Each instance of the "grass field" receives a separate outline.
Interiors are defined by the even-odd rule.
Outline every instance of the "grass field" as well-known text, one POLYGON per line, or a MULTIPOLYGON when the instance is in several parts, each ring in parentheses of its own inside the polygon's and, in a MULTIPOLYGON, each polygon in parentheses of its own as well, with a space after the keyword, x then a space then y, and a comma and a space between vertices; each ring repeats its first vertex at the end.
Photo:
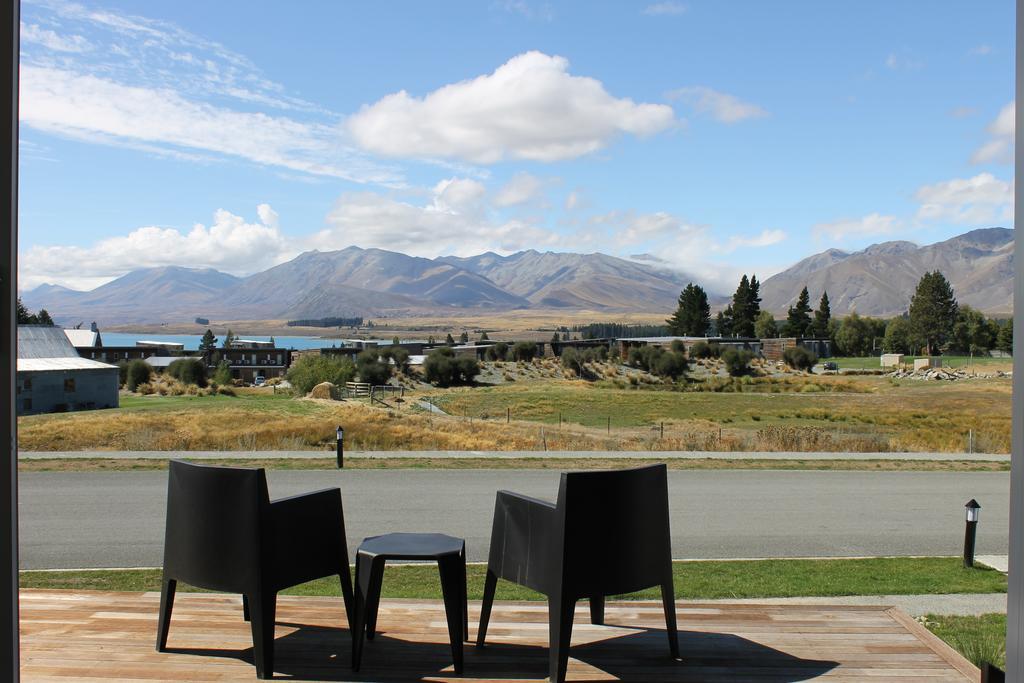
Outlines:
MULTIPOLYGON (((954 368, 975 369, 980 373, 988 373, 997 371, 1007 371, 1012 370, 1012 358, 973 357, 963 356, 942 356, 943 367, 954 368)), ((874 356, 866 357, 838 357, 826 359, 837 363, 840 369, 859 369, 882 370, 879 357, 874 356)), ((916 356, 904 356, 904 365, 911 369, 916 356)))
POLYGON ((30 451, 79 450, 325 450, 333 448, 335 427, 340 424, 346 428, 346 446, 352 450, 642 450, 899 452, 904 451, 966 452, 969 431, 973 431, 974 452, 1005 453, 1009 451, 1011 380, 1003 378, 937 382, 869 376, 844 377, 788 376, 781 378, 752 378, 722 384, 728 391, 676 391, 669 387, 622 388, 609 381, 588 382, 544 376, 490 386, 407 393, 406 402, 386 408, 370 407, 364 402, 298 399, 264 390, 241 390, 238 396, 123 396, 119 409, 22 417, 18 419, 20 449, 30 451), (416 408, 417 398, 425 394, 451 416, 432 416, 416 408))
MULTIPOLYGON (((867 559, 722 561, 676 562, 673 567, 676 598, 689 600, 821 596, 968 593, 1006 593, 1006 576, 988 568, 964 569, 960 558, 872 558, 867 559)), ((20 573, 20 588, 132 591, 152 591, 160 588, 160 569, 138 569, 134 570, 82 570, 24 571, 20 573)), ((413 564, 409 565, 390 565, 385 572, 381 597, 441 599, 436 564, 413 564)), ((286 590, 284 594, 340 596, 338 579, 323 579, 286 590)), ((539 600, 543 597, 529 589, 500 581, 497 598, 503 600, 539 600)), ((468 595, 471 600, 481 600, 485 568, 482 564, 472 564, 467 567, 468 595)), ((656 588, 624 596, 633 599, 657 599, 661 594, 656 588)), ((187 586, 179 585, 179 590, 190 590, 187 586)))

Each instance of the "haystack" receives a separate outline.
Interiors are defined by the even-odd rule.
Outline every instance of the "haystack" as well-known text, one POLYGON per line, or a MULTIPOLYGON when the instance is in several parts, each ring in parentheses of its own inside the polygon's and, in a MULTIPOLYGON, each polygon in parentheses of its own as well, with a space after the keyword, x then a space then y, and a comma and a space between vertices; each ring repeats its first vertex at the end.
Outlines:
POLYGON ((323 382, 314 386, 310 392, 309 397, 313 398, 337 400, 341 397, 337 386, 330 382, 323 382))

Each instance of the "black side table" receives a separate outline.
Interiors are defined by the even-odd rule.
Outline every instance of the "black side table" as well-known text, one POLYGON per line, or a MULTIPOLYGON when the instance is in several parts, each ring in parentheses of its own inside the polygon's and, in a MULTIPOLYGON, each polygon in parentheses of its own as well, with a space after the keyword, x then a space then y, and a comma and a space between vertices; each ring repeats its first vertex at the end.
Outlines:
POLYGON ((359 671, 364 638, 372 640, 374 636, 385 562, 389 560, 435 560, 438 565, 447 620, 455 672, 461 675, 463 668, 463 640, 468 640, 468 615, 466 577, 465 542, 461 539, 442 534, 428 533, 394 533, 366 538, 357 550, 356 561, 354 628, 352 635, 352 670, 359 671))

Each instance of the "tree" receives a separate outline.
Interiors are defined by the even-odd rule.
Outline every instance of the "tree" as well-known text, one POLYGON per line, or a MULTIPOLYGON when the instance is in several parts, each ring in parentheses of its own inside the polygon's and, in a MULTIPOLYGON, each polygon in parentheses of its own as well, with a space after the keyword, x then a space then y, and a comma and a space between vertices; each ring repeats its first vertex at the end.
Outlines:
POLYGON ((487 349, 486 353, 488 360, 497 361, 504 361, 507 359, 509 347, 507 343, 498 341, 487 349))
POLYGON ((386 362, 382 362, 379 354, 376 350, 368 349, 359 353, 356 357, 356 368, 361 381, 373 385, 382 385, 386 383, 391 376, 391 366, 386 362))
POLYGON ((723 337, 733 336, 733 310, 731 304, 723 310, 718 312, 716 319, 716 329, 718 336, 723 337))
POLYGON ((677 311, 666 321, 669 333, 673 335, 701 337, 706 336, 710 323, 710 308, 705 290, 698 285, 690 283, 679 294, 677 311))
POLYGON ((984 315, 979 311, 969 306, 965 305, 959 308, 956 321, 953 327, 950 344, 950 348, 970 355, 984 353, 995 346, 995 336, 984 315))
POLYGON ((455 345, 455 341, 453 337, 449 332, 446 337, 445 343, 450 346, 451 346, 455 345))
POLYGON ((487 332, 483 331, 480 336, 479 341, 489 341, 489 337, 487 332))
POLYGON ((233 384, 233 377, 231 371, 230 364, 226 361, 221 360, 216 366, 212 379, 213 382, 219 385, 226 386, 233 384))
POLYGON ((276 341, 274 337, 275 336, 270 336, 269 341, 269 342, 271 345, 271 346, 276 348, 276 341))
POLYGON ((903 316, 899 316, 890 320, 886 326, 882 347, 884 352, 891 353, 911 354, 913 349, 913 331, 909 319, 903 316))
POLYGON ((556 331, 553 335, 551 341, 552 344, 558 344, 561 340, 559 333, 556 331))
POLYGON ((536 343, 522 341, 524 342, 516 342, 511 349, 512 359, 516 361, 531 361, 537 356, 538 350, 536 343))
POLYGON ((754 356, 752 352, 744 349, 738 349, 730 348, 723 352, 721 356, 722 360, 726 367, 728 374, 733 377, 736 377, 750 374, 751 370, 750 364, 754 356))
POLYGON ((236 338, 229 327, 226 334, 222 345, 224 349, 231 348, 231 344, 236 338))
POLYGON ((915 335, 920 344, 927 349, 928 355, 936 355, 941 353, 943 347, 950 338, 957 319, 958 307, 952 287, 939 270, 924 273, 918 284, 910 303, 909 316, 915 335))
POLYGON ((401 347, 393 344, 391 347, 385 347, 380 350, 380 355, 383 360, 393 364, 396 372, 405 373, 408 371, 410 360, 410 355, 407 349, 401 347))
POLYGON ((818 361, 817 355, 813 352, 800 346, 789 348, 783 352, 783 359, 786 365, 795 370, 810 371, 818 361))
POLYGON ((761 311, 755 323, 754 331, 754 335, 759 338, 774 338, 778 337, 778 328, 773 316, 770 311, 761 311))
POLYGON ((741 279, 736 291, 733 296, 731 305, 732 315, 732 322, 731 331, 733 336, 744 337, 754 337, 756 319, 760 312, 758 291, 759 285, 755 277, 749 279, 745 273, 741 279))
POLYGON ((468 332, 464 331, 460 334, 460 343, 463 344, 467 344, 469 340, 469 337, 468 332))
POLYGON ((205 387, 207 383, 206 370, 206 365, 202 360, 194 357, 186 357, 174 361, 167 367, 167 374, 184 384, 195 385, 199 387, 205 387))
POLYGON ((40 309, 39 314, 32 314, 23 304, 19 296, 16 305, 17 324, 25 324, 46 325, 53 326, 54 322, 48 312, 44 309, 40 309))
POLYGON ((426 357, 423 367, 424 375, 427 381, 442 387, 464 384, 471 384, 479 371, 479 365, 475 358, 466 356, 456 357, 452 349, 447 347, 442 347, 432 350, 426 357))
POLYGON ((999 350, 1012 355, 1013 351, 1013 317, 1003 322, 1000 327, 998 332, 996 345, 999 350))
POLYGON ((44 309, 40 309, 39 313, 37 315, 37 323, 41 325, 45 325, 54 326, 54 322, 48 312, 44 309))
POLYGON ((835 339, 836 344, 843 355, 852 356, 868 356, 873 349, 874 333, 874 326, 870 320, 859 316, 855 311, 842 320, 835 339))
POLYGON ((209 328, 207 329, 201 339, 198 347, 200 351, 213 351, 216 347, 217 339, 209 328))
POLYGON ((288 381, 302 394, 308 394, 318 383, 329 382, 337 386, 342 386, 355 378, 355 366, 350 358, 316 354, 304 354, 296 362, 292 364, 287 374, 288 381))
POLYGON ((147 383, 150 381, 152 370, 151 366, 143 360, 137 359, 128 363, 126 373, 125 385, 128 390, 134 392, 139 385, 147 383))
POLYGON ((810 315, 811 309, 809 303, 809 294, 806 285, 799 295, 796 304, 788 309, 787 318, 783 331, 783 335, 787 337, 802 337, 806 335, 812 323, 810 315))
POLYGON ((815 337, 822 338, 828 338, 829 330, 829 323, 831 319, 830 302, 828 296, 827 291, 824 291, 820 300, 818 308, 815 312, 813 324, 813 333, 815 337))

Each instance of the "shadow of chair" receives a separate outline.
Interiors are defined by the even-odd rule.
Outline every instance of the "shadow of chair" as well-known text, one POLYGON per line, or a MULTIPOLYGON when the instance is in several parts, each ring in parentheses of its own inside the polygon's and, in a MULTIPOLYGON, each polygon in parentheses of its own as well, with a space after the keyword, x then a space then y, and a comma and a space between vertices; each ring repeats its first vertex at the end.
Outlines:
POLYGON ((661 588, 669 650, 673 658, 679 658, 674 595, 666 465, 662 464, 632 469, 562 473, 556 504, 505 491, 497 492, 477 644, 483 647, 498 578, 528 587, 547 596, 549 609, 549 674, 552 682, 561 683, 565 679, 575 606, 579 599, 590 599, 591 623, 603 624, 605 596, 630 593, 656 586, 661 588))
MULTIPOLYGON (((630 629, 625 632, 611 630, 607 638, 573 647, 572 656, 594 671, 574 673, 574 681, 607 681, 610 676, 624 683, 667 683, 677 681, 732 681, 753 679, 775 683, 795 683, 814 679, 833 670, 839 664, 832 661, 803 659, 732 634, 683 630, 679 635, 685 652, 695 653, 678 661, 659 654, 663 646, 662 630, 630 629)), ((454 674, 450 658, 436 642, 412 641, 390 635, 386 626, 374 642, 375 654, 389 665, 376 668, 371 674, 349 671, 349 649, 339 645, 341 628, 282 623, 297 630, 277 640, 278 660, 276 671, 283 678, 299 681, 377 681, 381 682, 457 680, 461 677, 454 674)), ((544 680, 548 673, 548 658, 544 646, 500 643, 466 649, 465 678, 472 680, 544 680)), ((204 649, 179 649, 168 651, 251 661, 251 650, 204 649)))
POLYGON ((270 502, 265 470, 206 466, 171 460, 169 472, 163 571, 156 649, 165 652, 177 582, 216 591, 238 593, 243 595, 243 617, 251 622, 255 666, 258 678, 272 678, 274 666, 274 634, 277 594, 280 590, 316 579, 337 575, 340 579, 347 621, 351 630, 353 600, 340 489, 329 489, 270 502))

